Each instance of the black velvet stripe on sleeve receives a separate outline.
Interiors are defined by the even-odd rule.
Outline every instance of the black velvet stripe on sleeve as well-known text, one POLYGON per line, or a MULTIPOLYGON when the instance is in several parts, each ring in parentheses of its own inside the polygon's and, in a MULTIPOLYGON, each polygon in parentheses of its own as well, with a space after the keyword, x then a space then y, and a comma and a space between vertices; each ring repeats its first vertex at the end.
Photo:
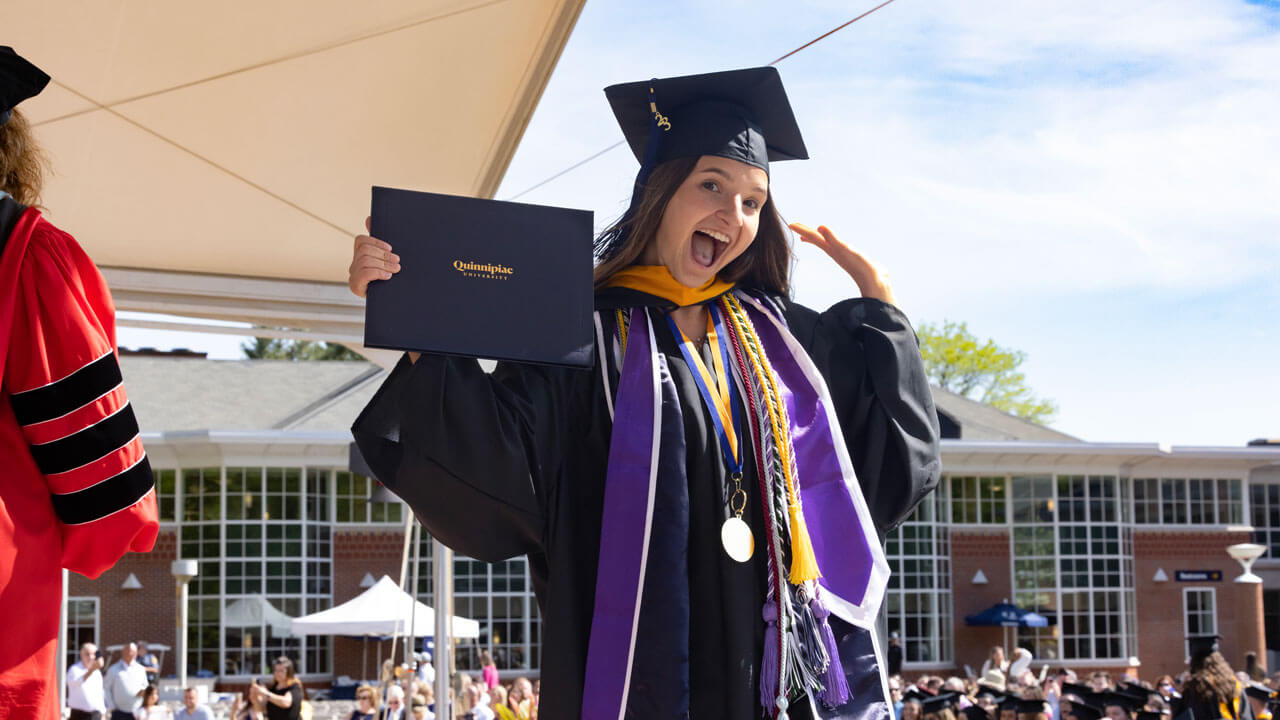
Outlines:
POLYGON ((52 495, 54 510, 61 522, 68 525, 77 525, 89 523, 112 514, 130 506, 146 495, 154 485, 154 481, 148 459, 144 456, 140 461, 130 468, 108 479, 77 492, 52 495))
POLYGON ((99 459, 123 447, 139 434, 139 429, 131 405, 127 404, 116 413, 71 435, 48 443, 31 445, 31 453, 42 473, 50 475, 69 471, 99 459))
POLYGON ((93 401, 109 392, 122 382, 122 376, 114 353, 107 354, 57 381, 28 391, 12 393, 10 399, 18 424, 25 426, 43 422, 63 416, 93 401))

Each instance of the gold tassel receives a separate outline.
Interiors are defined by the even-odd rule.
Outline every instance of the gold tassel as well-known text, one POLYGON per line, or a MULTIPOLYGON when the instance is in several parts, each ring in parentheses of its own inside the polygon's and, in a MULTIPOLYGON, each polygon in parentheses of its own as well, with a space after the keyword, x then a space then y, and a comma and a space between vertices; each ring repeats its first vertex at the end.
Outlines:
POLYGON ((822 576, 819 568, 804 519, 801 507, 798 503, 790 503, 789 507, 791 544, 791 565, 789 581, 792 585, 797 585, 809 580, 816 580, 822 576))

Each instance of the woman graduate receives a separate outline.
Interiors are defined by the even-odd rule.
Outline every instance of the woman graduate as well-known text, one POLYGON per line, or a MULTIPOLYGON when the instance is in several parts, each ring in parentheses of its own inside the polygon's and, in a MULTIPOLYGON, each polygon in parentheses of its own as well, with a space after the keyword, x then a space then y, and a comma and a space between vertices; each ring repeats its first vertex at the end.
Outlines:
MULTIPOLYGON (((380 479, 409 503, 432 534, 459 552, 489 562, 527 554, 544 624, 541 718, 632 718, 887 717, 882 655, 871 633, 889 575, 880 540, 936 484, 939 472, 937 420, 914 332, 893 301, 884 274, 825 229, 793 228, 848 271, 862 295, 820 314, 789 301, 790 247, 769 188, 769 163, 807 156, 776 69, 760 68, 612 86, 605 91, 641 166, 629 211, 596 241, 596 365, 590 372, 503 362, 489 375, 474 360, 410 353, 398 365, 352 427, 361 450, 380 479)), ((400 268, 388 244, 362 235, 356 241, 349 283, 356 295, 400 268)))

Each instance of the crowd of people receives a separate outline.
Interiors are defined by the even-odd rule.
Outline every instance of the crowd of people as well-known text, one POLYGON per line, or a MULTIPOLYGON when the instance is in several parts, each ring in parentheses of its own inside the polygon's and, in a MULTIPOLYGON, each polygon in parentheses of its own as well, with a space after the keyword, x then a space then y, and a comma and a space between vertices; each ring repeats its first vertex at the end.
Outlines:
POLYGON ((174 712, 160 702, 157 681, 160 664, 144 643, 130 643, 122 646, 120 658, 112 664, 94 643, 86 643, 80 648, 79 659, 66 673, 67 699, 70 720, 214 720, 208 707, 199 703, 196 687, 184 688, 182 705, 174 712))
POLYGON ((1231 720, 1271 720, 1274 706, 1280 703, 1280 673, 1269 677, 1252 653, 1246 657, 1245 671, 1235 672, 1218 650, 1216 638, 1196 638, 1190 640, 1190 667, 1176 676, 1161 675, 1152 682, 1128 673, 1118 677, 1101 670, 1079 675, 1066 667, 1052 671, 1047 664, 1034 671, 1032 653, 1020 647, 1007 660, 1002 647, 994 647, 976 677, 924 675, 909 682, 899 672, 890 676, 889 685, 896 720, 1103 720, 1204 720, 1208 718, 1227 718, 1231 720))
MULTIPOLYGON (((487 650, 480 653, 481 673, 474 677, 465 673, 456 674, 450 686, 456 697, 454 716, 466 720, 537 720, 540 694, 540 681, 521 676, 506 684, 502 683, 492 655, 487 650)), ((389 660, 384 667, 383 682, 380 688, 367 685, 360 686, 356 691, 357 708, 347 720, 435 720, 434 687, 435 672, 428 652, 415 655, 416 667, 412 669, 405 667, 392 674, 389 660)))

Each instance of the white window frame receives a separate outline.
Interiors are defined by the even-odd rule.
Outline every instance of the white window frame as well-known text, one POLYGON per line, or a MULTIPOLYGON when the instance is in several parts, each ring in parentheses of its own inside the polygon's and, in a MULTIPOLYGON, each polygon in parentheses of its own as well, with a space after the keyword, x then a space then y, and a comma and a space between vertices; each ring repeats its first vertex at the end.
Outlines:
POLYGON ((1182 617, 1183 622, 1184 652, 1186 657, 1190 657, 1190 647, 1189 640, 1186 640, 1190 633, 1188 620, 1189 616, 1188 599, 1191 592, 1208 592, 1212 606, 1210 617, 1212 621, 1212 626, 1206 633, 1202 627, 1200 635, 1210 635, 1218 633, 1218 606, 1215 587, 1194 586, 1183 588, 1182 617))
MULTIPOLYGON (((102 604, 100 596, 68 596, 66 599, 68 604, 78 601, 92 601, 94 610, 93 631, 94 641, 101 649, 101 610, 102 604)), ((79 642, 73 648, 69 643, 66 652, 72 658, 79 658, 79 642)), ((69 614, 64 618, 63 627, 64 635, 69 638, 70 618, 69 614)), ((72 660, 68 663, 68 667, 76 661, 72 660)))
POLYGON ((1129 486, 1129 492, 1126 501, 1130 514, 1126 523, 1136 528, 1153 527, 1220 528, 1251 524, 1250 491, 1251 484, 1246 476, 1232 473, 1214 473, 1193 475, 1182 472, 1165 471, 1138 475, 1132 474, 1121 476, 1121 480, 1129 486), (1190 523, 1191 513, 1190 480, 1208 480, 1214 494, 1212 505, 1214 514, 1214 522, 1190 523), (1133 489, 1135 482, 1141 480, 1157 480, 1157 497, 1156 508, 1159 518, 1158 522, 1136 522, 1136 507, 1137 503, 1133 489), (1187 521, 1182 523, 1165 522, 1163 513, 1164 503, 1162 494, 1163 482, 1167 480, 1182 480, 1185 484, 1185 496, 1180 504, 1187 521), (1241 491, 1240 504, 1240 523, 1232 523, 1229 518, 1221 518, 1221 499, 1218 494, 1217 483, 1223 480, 1238 482, 1241 491))

